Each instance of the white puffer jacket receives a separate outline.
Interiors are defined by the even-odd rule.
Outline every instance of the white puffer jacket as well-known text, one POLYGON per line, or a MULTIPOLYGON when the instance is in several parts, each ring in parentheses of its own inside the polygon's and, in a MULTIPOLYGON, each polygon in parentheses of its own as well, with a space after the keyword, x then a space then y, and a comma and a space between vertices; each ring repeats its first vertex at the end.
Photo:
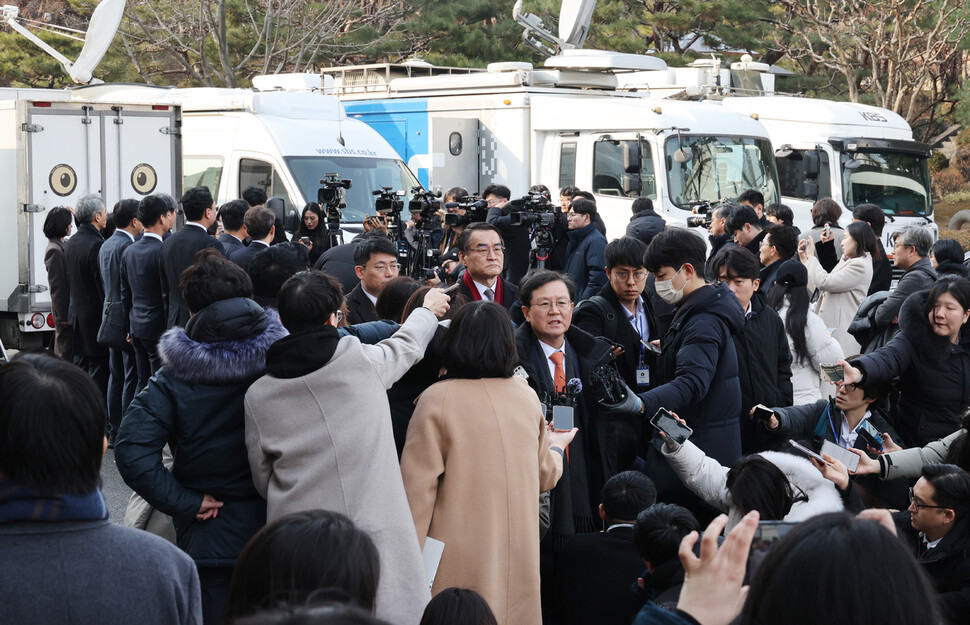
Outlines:
MULTIPOLYGON (((795 347, 791 337, 786 334, 793 359, 792 368, 793 406, 810 404, 835 394, 835 386, 826 381, 820 381, 820 364, 834 364, 845 356, 839 343, 828 331, 823 320, 812 311, 808 309, 805 327, 806 344, 810 357, 809 361, 799 361, 795 356, 795 347)), ((786 298, 785 304, 778 312, 783 322, 786 322, 789 306, 786 298)))
MULTIPOLYGON (((715 460, 706 456, 702 450, 688 440, 675 451, 670 451, 665 444, 661 449, 675 473, 688 489, 712 506, 727 513, 729 518, 725 533, 729 532, 742 518, 743 512, 736 508, 726 485, 729 468, 721 465, 715 460)), ((844 507, 842 499, 835 485, 823 477, 808 459, 781 452, 764 451, 759 454, 781 470, 795 489, 797 495, 799 490, 807 496, 808 500, 795 502, 784 521, 798 522, 823 514, 842 511, 844 507)))

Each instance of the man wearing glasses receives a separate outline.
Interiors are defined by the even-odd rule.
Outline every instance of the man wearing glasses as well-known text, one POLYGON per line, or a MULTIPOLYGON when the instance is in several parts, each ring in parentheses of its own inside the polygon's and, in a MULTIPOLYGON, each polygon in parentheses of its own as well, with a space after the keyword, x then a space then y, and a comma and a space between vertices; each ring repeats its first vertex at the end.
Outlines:
POLYGON ((648 246, 632 236, 626 236, 608 243, 604 252, 608 282, 598 293, 578 306, 575 311, 574 321, 576 325, 594 336, 604 337, 622 346, 623 352, 617 360, 617 369, 629 387, 641 392, 649 389, 652 370, 656 363, 655 352, 660 348, 650 342, 659 339, 658 326, 650 299, 644 296, 648 273, 643 264, 643 257, 648 246))
POLYGON ((903 227, 894 234, 893 265, 904 271, 895 288, 884 302, 878 306, 874 314, 874 320, 881 327, 891 327, 891 333, 886 336, 887 342, 898 328, 897 322, 900 309, 904 300, 913 293, 930 288, 938 277, 928 257, 933 241, 930 231, 919 225, 912 224, 903 227))
POLYGON ((354 249, 355 273, 361 282, 345 298, 348 309, 348 325, 373 321, 377 321, 378 317, 375 305, 383 287, 390 280, 398 276, 397 249, 391 241, 383 237, 369 237, 354 249))
POLYGON ((459 280, 459 293, 473 301, 487 300, 499 303, 510 311, 517 299, 518 293, 517 287, 501 277, 505 255, 503 240, 497 227, 487 223, 472 223, 465 228, 458 239, 459 261, 467 268, 459 280))

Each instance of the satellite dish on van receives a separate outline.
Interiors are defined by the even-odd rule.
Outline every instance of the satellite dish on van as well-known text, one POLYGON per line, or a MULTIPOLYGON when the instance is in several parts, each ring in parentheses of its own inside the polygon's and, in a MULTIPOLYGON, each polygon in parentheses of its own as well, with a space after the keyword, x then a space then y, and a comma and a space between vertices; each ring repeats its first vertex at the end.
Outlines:
POLYGON ((88 84, 101 81, 93 78, 93 72, 110 46, 121 22, 127 0, 103 0, 97 7, 92 15, 86 33, 65 27, 46 23, 41 23, 19 18, 19 7, 6 5, 2 9, 2 21, 31 41, 61 63, 64 69, 77 84, 88 84), (29 24, 42 25, 44 30, 85 42, 82 50, 76 61, 72 61, 35 35, 22 22, 29 24), (80 33, 86 35, 82 38, 72 33, 80 33))
POLYGON ((596 4, 596 0, 563 0, 561 6, 558 32, 564 48, 582 48, 584 44, 589 31, 589 26, 596 4))

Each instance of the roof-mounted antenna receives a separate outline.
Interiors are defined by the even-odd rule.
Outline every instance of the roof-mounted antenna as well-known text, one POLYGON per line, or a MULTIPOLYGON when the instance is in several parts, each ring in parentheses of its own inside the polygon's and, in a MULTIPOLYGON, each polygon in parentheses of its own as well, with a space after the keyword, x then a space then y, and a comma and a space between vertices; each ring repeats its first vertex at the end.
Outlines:
POLYGON ((81 84, 101 83, 102 81, 93 77, 93 72, 109 48, 121 22, 124 12, 126 0, 103 0, 96 8, 90 20, 87 32, 81 31, 61 26, 19 18, 19 7, 7 5, 3 6, 0 19, 57 60, 76 83, 81 84), (36 29, 54 33, 85 42, 81 52, 76 61, 71 61, 28 29, 25 24, 36 29))

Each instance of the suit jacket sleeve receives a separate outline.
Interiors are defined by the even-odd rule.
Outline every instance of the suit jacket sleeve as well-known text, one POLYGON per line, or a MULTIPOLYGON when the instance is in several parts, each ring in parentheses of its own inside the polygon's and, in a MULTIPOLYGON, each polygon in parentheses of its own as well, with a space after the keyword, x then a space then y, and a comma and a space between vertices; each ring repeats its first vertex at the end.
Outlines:
POLYGON ((180 518, 195 517, 201 506, 204 495, 189 490, 177 481, 171 472, 164 467, 162 459, 162 448, 173 437, 175 416, 172 410, 171 389, 157 376, 151 379, 147 387, 134 399, 124 417, 119 431, 115 454, 119 471, 127 484, 155 508, 168 515, 180 518))
POLYGON ((361 344, 364 354, 376 371, 387 389, 400 379, 413 365, 421 359, 437 328, 437 319, 431 311, 423 307, 415 310, 392 336, 374 345, 361 344))
POLYGON ((164 317, 167 324, 170 317, 170 308, 171 304, 169 295, 170 293, 168 281, 166 256, 171 252, 163 245, 159 253, 158 264, 159 262, 159 273, 161 293, 164 317))
POLYGON ((445 460, 447 455, 445 426, 441 418, 446 394, 439 392, 421 394, 408 428, 406 440, 401 459, 401 470, 406 493, 419 542, 422 548, 428 535, 436 499, 439 481, 445 470, 445 460))
POLYGON ((119 285, 123 311, 124 322, 126 333, 130 334, 130 315, 133 305, 132 293, 128 277, 126 258, 124 252, 119 262, 118 271, 120 272, 119 285))
POLYGON ((811 438, 820 413, 824 410, 827 401, 823 399, 811 404, 783 407, 771 407, 779 422, 779 427, 773 433, 773 438, 780 439, 806 440, 811 438))
POLYGON ((594 237, 587 249, 586 254, 586 265, 588 269, 588 275, 586 287, 581 295, 580 300, 583 300, 599 293, 607 281, 605 270, 605 251, 606 241, 604 237, 594 235, 590 235, 594 237))

